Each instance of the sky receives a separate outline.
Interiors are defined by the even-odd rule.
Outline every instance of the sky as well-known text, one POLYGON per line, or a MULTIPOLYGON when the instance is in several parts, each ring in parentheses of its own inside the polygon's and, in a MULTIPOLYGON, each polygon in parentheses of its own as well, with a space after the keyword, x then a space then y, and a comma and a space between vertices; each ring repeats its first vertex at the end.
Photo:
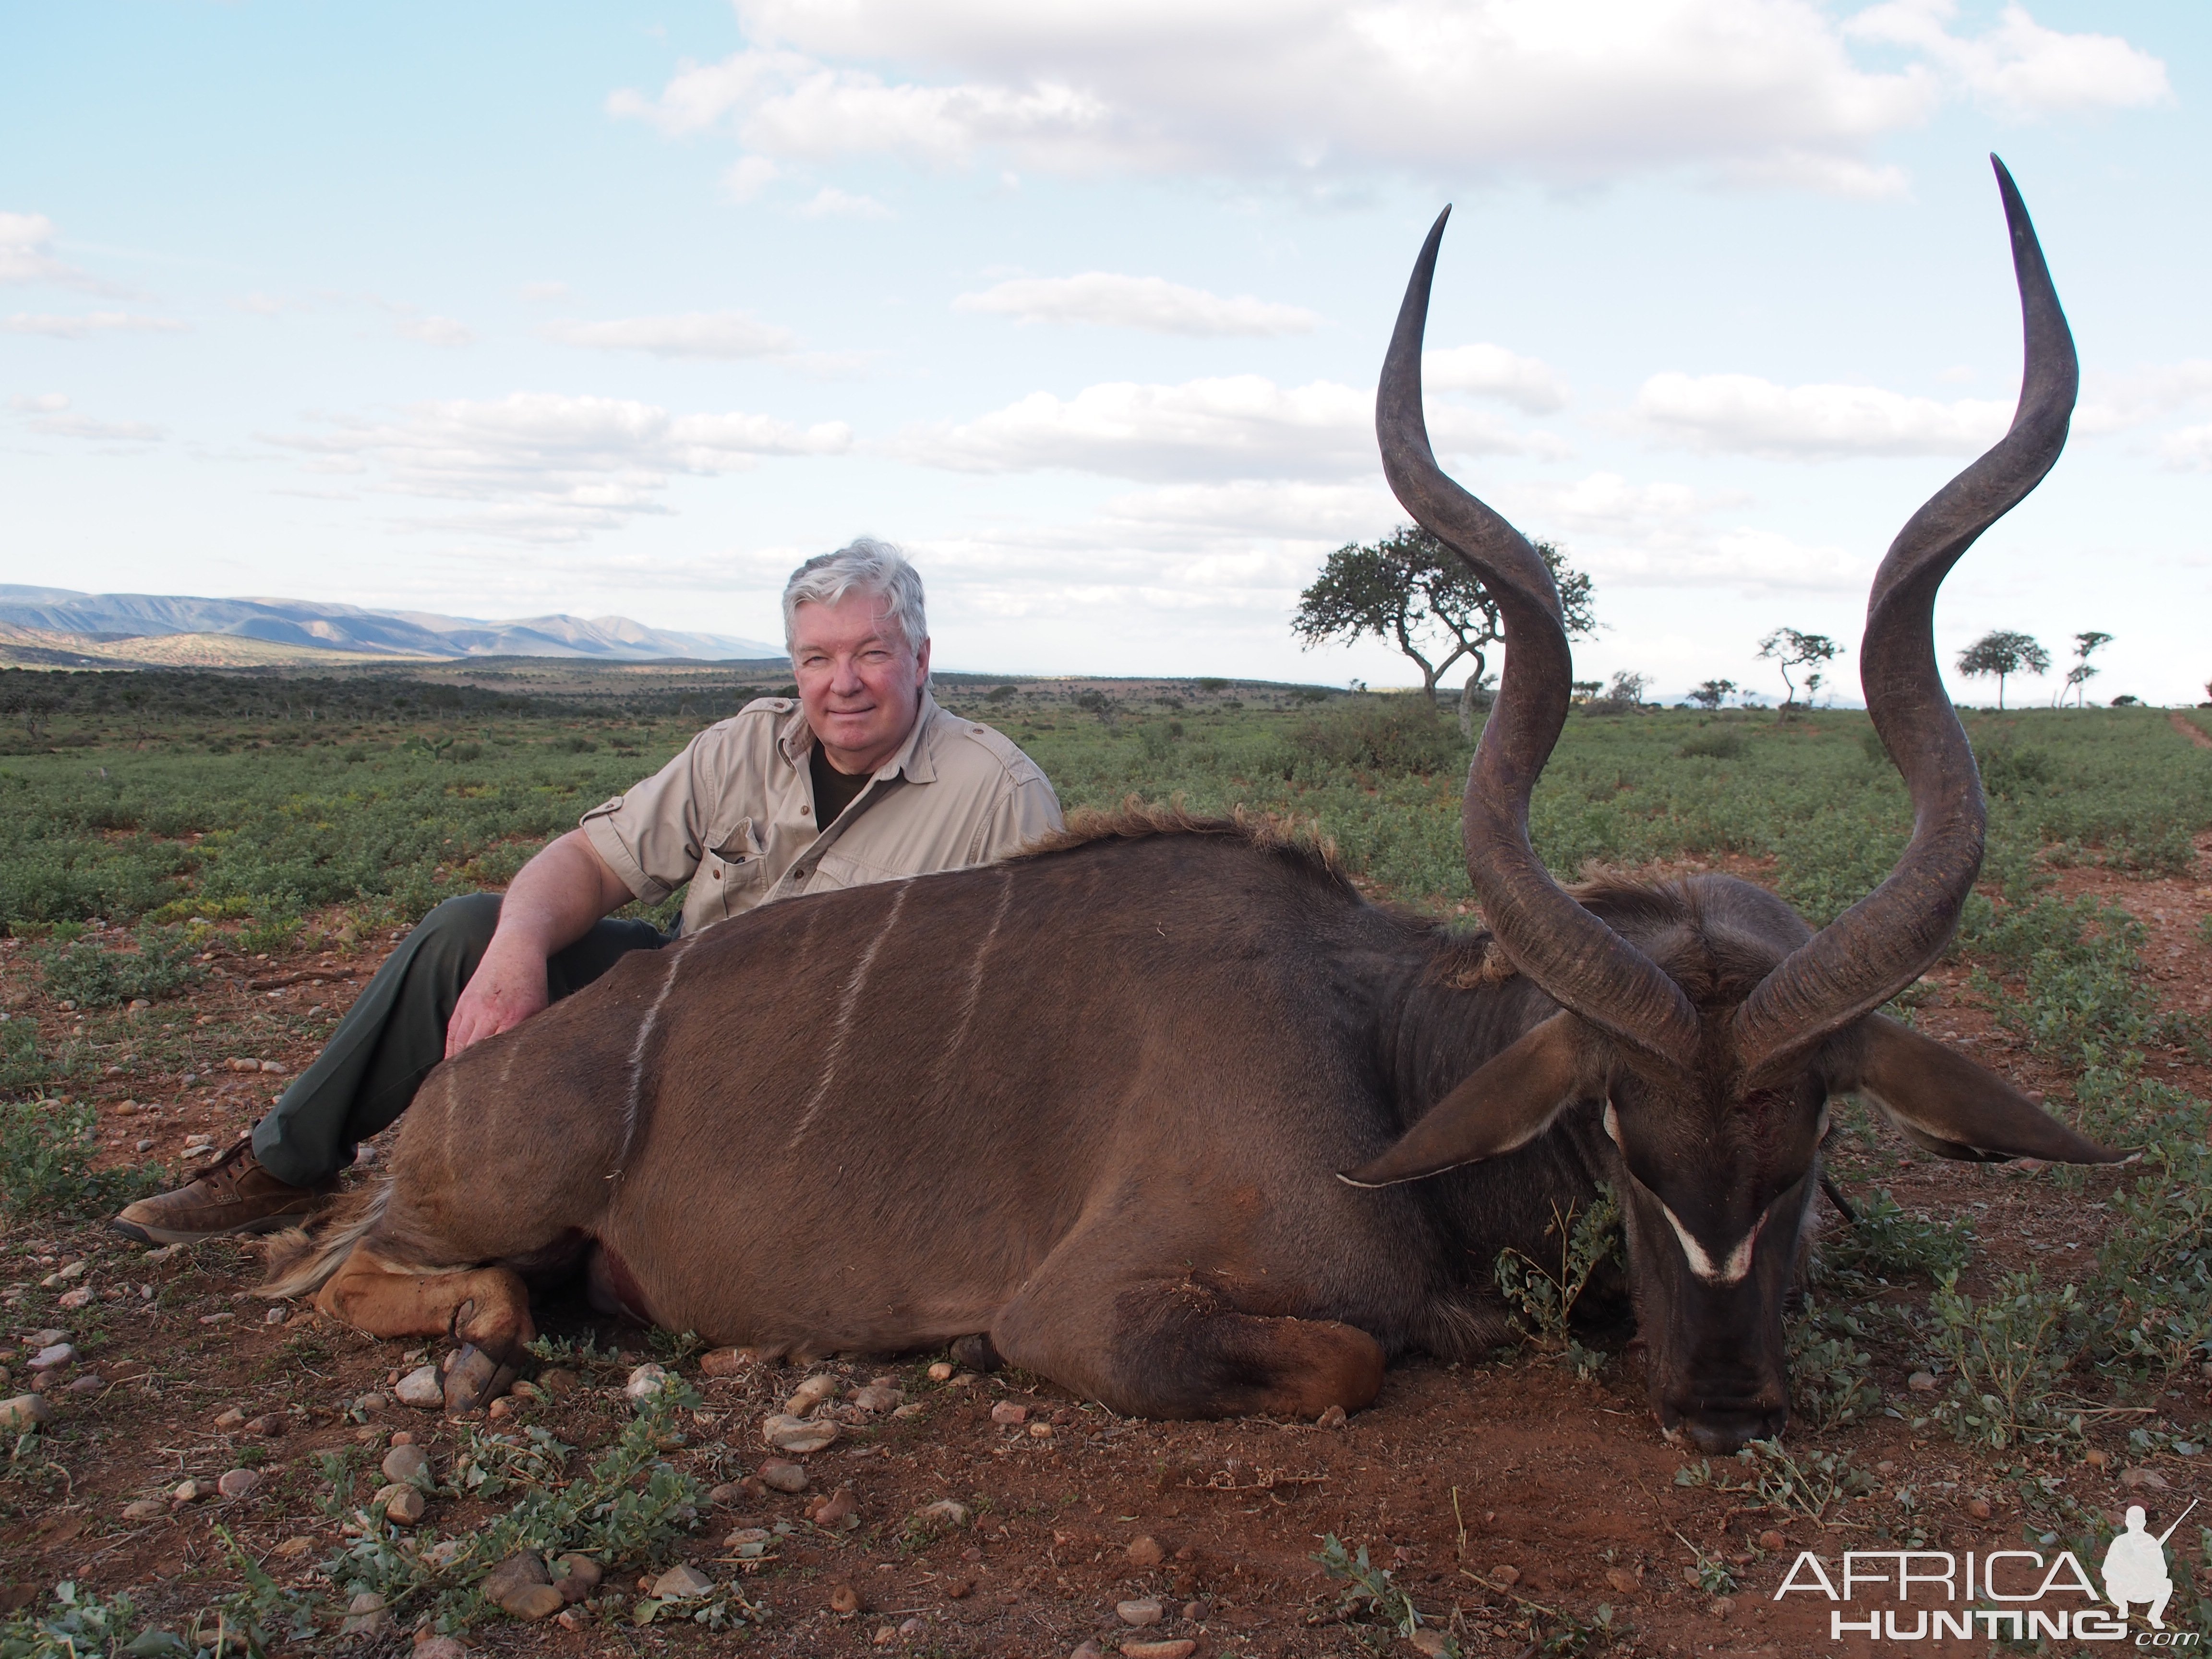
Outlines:
POLYGON ((1380 643, 1301 650, 1288 623, 1328 551, 1405 522, 1382 482, 1371 428, 1375 375, 1420 237, 1449 202, 1425 368, 1436 447, 1461 482, 1594 577, 1601 632, 1576 650, 1583 678, 1639 672, 1668 696, 1713 676, 1780 693, 1756 641, 1785 625, 1846 642, 1832 683, 1851 697, 1867 580, 1911 513, 2004 428, 2019 386, 2020 322, 1990 151, 2005 157, 2033 214, 2084 364, 2072 441, 2050 478, 1972 550, 1944 589, 1936 635, 1946 659, 1993 628, 2033 634, 2059 665, 2008 696, 2049 702, 2080 630, 2111 633, 2091 691, 2179 703, 2212 696, 2212 324, 2206 103, 2212 12, 2200 3, 1735 0, 781 0, 445 5, 0 0, 0 580, 99 591, 288 597, 503 618, 561 611, 775 640, 789 569, 861 533, 901 544, 925 574, 939 667, 1015 673, 1208 674, 1403 685, 1412 667, 1380 643))

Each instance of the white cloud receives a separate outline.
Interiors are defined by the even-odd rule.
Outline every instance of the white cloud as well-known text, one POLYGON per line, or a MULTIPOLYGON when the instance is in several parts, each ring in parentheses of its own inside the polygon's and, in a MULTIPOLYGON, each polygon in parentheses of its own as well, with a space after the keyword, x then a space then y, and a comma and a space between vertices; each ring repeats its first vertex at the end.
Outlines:
POLYGON ((1424 353, 1422 372, 1425 390, 1459 391, 1500 398, 1532 415, 1553 414, 1564 408, 1568 401, 1567 387, 1550 366, 1538 359, 1520 356, 1494 344, 1480 343, 1424 353))
POLYGON ((845 217, 860 219, 888 219, 894 216, 890 208, 870 196, 851 194, 837 188, 826 185, 799 210, 802 216, 811 217, 845 217))
POLYGON ((841 454, 851 447, 851 430, 840 422, 801 428, 770 417, 742 413, 679 415, 635 401, 518 392, 499 400, 459 400, 419 404, 392 422, 331 421, 318 431, 275 435, 265 440, 307 456, 307 470, 331 472, 382 471, 386 491, 475 504, 465 516, 418 521, 520 541, 572 541, 666 508, 658 498, 676 475, 714 476, 746 470, 765 457, 841 454))
POLYGON ((423 343, 447 348, 459 348, 471 343, 475 337, 473 331, 456 319, 437 315, 422 315, 402 312, 394 318, 393 331, 404 337, 423 343))
POLYGON ((45 215, 0 212, 0 283, 47 283, 81 288, 99 287, 87 274, 55 258, 48 250, 55 236, 55 227, 45 215))
POLYGON ((2121 375, 2094 374, 2089 379, 2090 393, 2076 409, 2072 429, 2083 434, 2102 434, 2124 430, 2179 410, 2212 393, 2212 359, 2193 359, 2121 375))
POLYGON ((106 422, 78 416, 58 415, 30 421, 31 429, 46 434, 100 441, 146 442, 158 441, 167 436, 166 428, 149 423, 133 422, 106 422))
MULTIPOLYGON (((1068 399, 1042 391, 969 422, 912 428, 896 444, 894 452, 921 464, 965 471, 1002 472, 1060 468, 1146 481, 1371 475, 1378 468, 1371 391, 1322 380, 1287 389, 1261 375, 1247 374, 1168 385, 1112 382, 1091 386, 1068 399)), ((1549 436, 1515 434, 1471 411, 1449 407, 1431 411, 1431 438, 1440 452, 1558 454, 1563 447, 1549 436)))
POLYGON ((571 291, 568 283, 557 281, 539 281, 523 284, 520 290, 520 296, 525 301, 532 303, 544 303, 559 301, 567 298, 571 291))
POLYGON ((2163 63, 2114 35, 2063 33, 2036 23, 2021 5, 2007 5, 1996 26, 1976 39, 1962 39, 1948 32, 1958 10, 1954 0, 1893 0, 1856 15, 1844 25, 1846 35, 1916 50, 1976 101, 2016 118, 2146 106, 2169 100, 2172 94, 2163 63))
POLYGON ((1272 336, 1310 332, 1322 320, 1316 313, 1299 307, 1261 301, 1246 295, 1230 299, 1162 279, 1094 271, 1062 278, 1026 278, 1005 281, 982 292, 962 295, 952 302, 957 310, 1012 316, 1022 322, 1082 323, 1190 336, 1272 336))
POLYGON ((732 201, 747 203, 756 199, 781 173, 775 163, 762 156, 748 155, 742 157, 726 170, 722 180, 725 191, 732 201))
POLYGON ((1880 137, 1925 123, 1954 89, 2023 114, 2133 106, 2164 94, 2163 68, 2121 40, 2043 28, 2016 6, 1981 35, 1957 33, 1939 4, 1881 6, 1856 33, 1810 0, 1146 0, 1115 6, 1013 1, 737 0, 750 46, 715 64, 683 63, 656 96, 617 91, 608 107, 673 135, 721 130, 762 161, 806 163, 886 154, 932 167, 965 166, 990 152, 1017 166, 1066 173, 1193 171, 1322 184, 1377 172, 1461 179, 1504 175, 1576 184, 1675 168, 1863 195, 1897 189, 1899 175, 1867 159, 1880 137), (1851 56, 1855 39, 1904 61, 1895 68, 1864 68, 1851 56))
POLYGON ((9 405, 11 410, 20 412, 44 414, 55 413, 70 408, 71 400, 66 394, 56 393, 19 394, 9 397, 9 405))
POLYGON ((234 299, 229 302, 233 309, 250 314, 268 318, 276 317, 289 310, 304 308, 291 301, 256 290, 234 299))
POLYGON ((743 312, 727 311, 631 318, 597 322, 563 322, 550 325, 543 331, 550 337, 568 344, 604 349, 639 351, 665 358, 733 359, 784 356, 794 349, 798 340, 789 331, 763 323, 743 312))
POLYGON ((1222 483, 1172 485, 1109 499, 1101 507, 1102 519, 1129 532, 1158 539, 1188 540, 1193 532, 1225 533, 1242 538, 1279 537, 1322 546, 1376 538, 1407 516, 1386 489, 1372 484, 1322 484, 1286 480, 1237 480, 1222 483))
POLYGON ((1872 387, 1818 384, 1789 387, 1743 374, 1693 376, 1676 372, 1652 375, 1638 391, 1634 414, 1656 435, 1700 450, 1791 459, 1977 453, 2002 434, 2013 413, 2011 404, 1976 399, 1944 403, 1872 387))
POLYGON ((2163 437, 2157 447, 2160 459, 2174 470, 2212 472, 2212 424, 2201 424, 2179 429, 2163 437))
POLYGON ((41 335, 52 338, 80 339, 103 333, 131 332, 176 332, 186 331, 188 325, 180 320, 119 312, 98 312, 65 314, 19 313, 0 319, 0 332, 41 335))

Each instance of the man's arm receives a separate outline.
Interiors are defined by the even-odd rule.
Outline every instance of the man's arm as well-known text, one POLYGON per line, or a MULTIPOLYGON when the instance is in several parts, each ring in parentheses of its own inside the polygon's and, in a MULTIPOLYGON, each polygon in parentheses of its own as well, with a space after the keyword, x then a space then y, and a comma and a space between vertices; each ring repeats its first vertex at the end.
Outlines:
POLYGON ((600 919, 631 901, 632 891, 578 830, 567 833, 544 848, 518 872, 505 895, 496 930, 474 975, 462 993, 447 1030, 446 1055, 449 1059, 477 1042, 513 1028, 548 1006, 547 964, 550 957, 580 939, 600 919))

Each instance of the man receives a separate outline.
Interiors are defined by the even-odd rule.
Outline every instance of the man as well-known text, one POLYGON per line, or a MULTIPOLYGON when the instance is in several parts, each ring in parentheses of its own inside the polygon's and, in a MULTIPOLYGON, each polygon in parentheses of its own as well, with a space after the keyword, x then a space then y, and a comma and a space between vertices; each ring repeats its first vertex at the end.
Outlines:
POLYGON ((2145 1602, 2152 1628, 2164 1630, 2162 1614, 2173 1592, 2163 1547, 2172 1528, 2165 1534, 2148 1534, 2146 1511, 2141 1505, 2130 1505, 2124 1513, 2124 1529, 2115 1535, 2109 1547, 2100 1570, 2108 1598, 2117 1607, 2119 1619, 2127 1619, 2130 1602, 2145 1602))
POLYGON ((657 775, 591 811, 520 871, 505 894, 457 897, 436 907, 388 958, 317 1059, 246 1139, 187 1187, 129 1206, 110 1224, 136 1239, 171 1243, 295 1225, 334 1189, 358 1142, 395 1121, 436 1062, 512 1027, 605 973, 623 953, 669 942, 648 923, 604 919, 634 899, 656 903, 688 881, 679 928, 688 933, 774 900, 996 860, 1061 824, 1058 802, 1042 771, 1003 735, 939 708, 927 691, 930 651, 920 576, 895 549, 865 538, 802 565, 786 586, 783 613, 799 697, 763 699, 701 733, 657 775))

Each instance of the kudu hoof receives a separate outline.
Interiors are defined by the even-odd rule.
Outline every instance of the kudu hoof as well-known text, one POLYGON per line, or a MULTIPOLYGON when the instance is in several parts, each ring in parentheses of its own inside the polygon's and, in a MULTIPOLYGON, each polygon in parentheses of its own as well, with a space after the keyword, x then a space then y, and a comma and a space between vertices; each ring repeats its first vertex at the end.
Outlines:
POLYGON ((515 1367, 501 1363, 472 1344, 463 1347, 455 1356, 443 1382, 446 1413, 453 1417, 482 1408, 508 1390, 519 1374, 515 1367))
POLYGON ((1000 1370, 1006 1363, 987 1332, 957 1337, 949 1345, 949 1353, 954 1363, 964 1369, 987 1373, 1000 1370))

